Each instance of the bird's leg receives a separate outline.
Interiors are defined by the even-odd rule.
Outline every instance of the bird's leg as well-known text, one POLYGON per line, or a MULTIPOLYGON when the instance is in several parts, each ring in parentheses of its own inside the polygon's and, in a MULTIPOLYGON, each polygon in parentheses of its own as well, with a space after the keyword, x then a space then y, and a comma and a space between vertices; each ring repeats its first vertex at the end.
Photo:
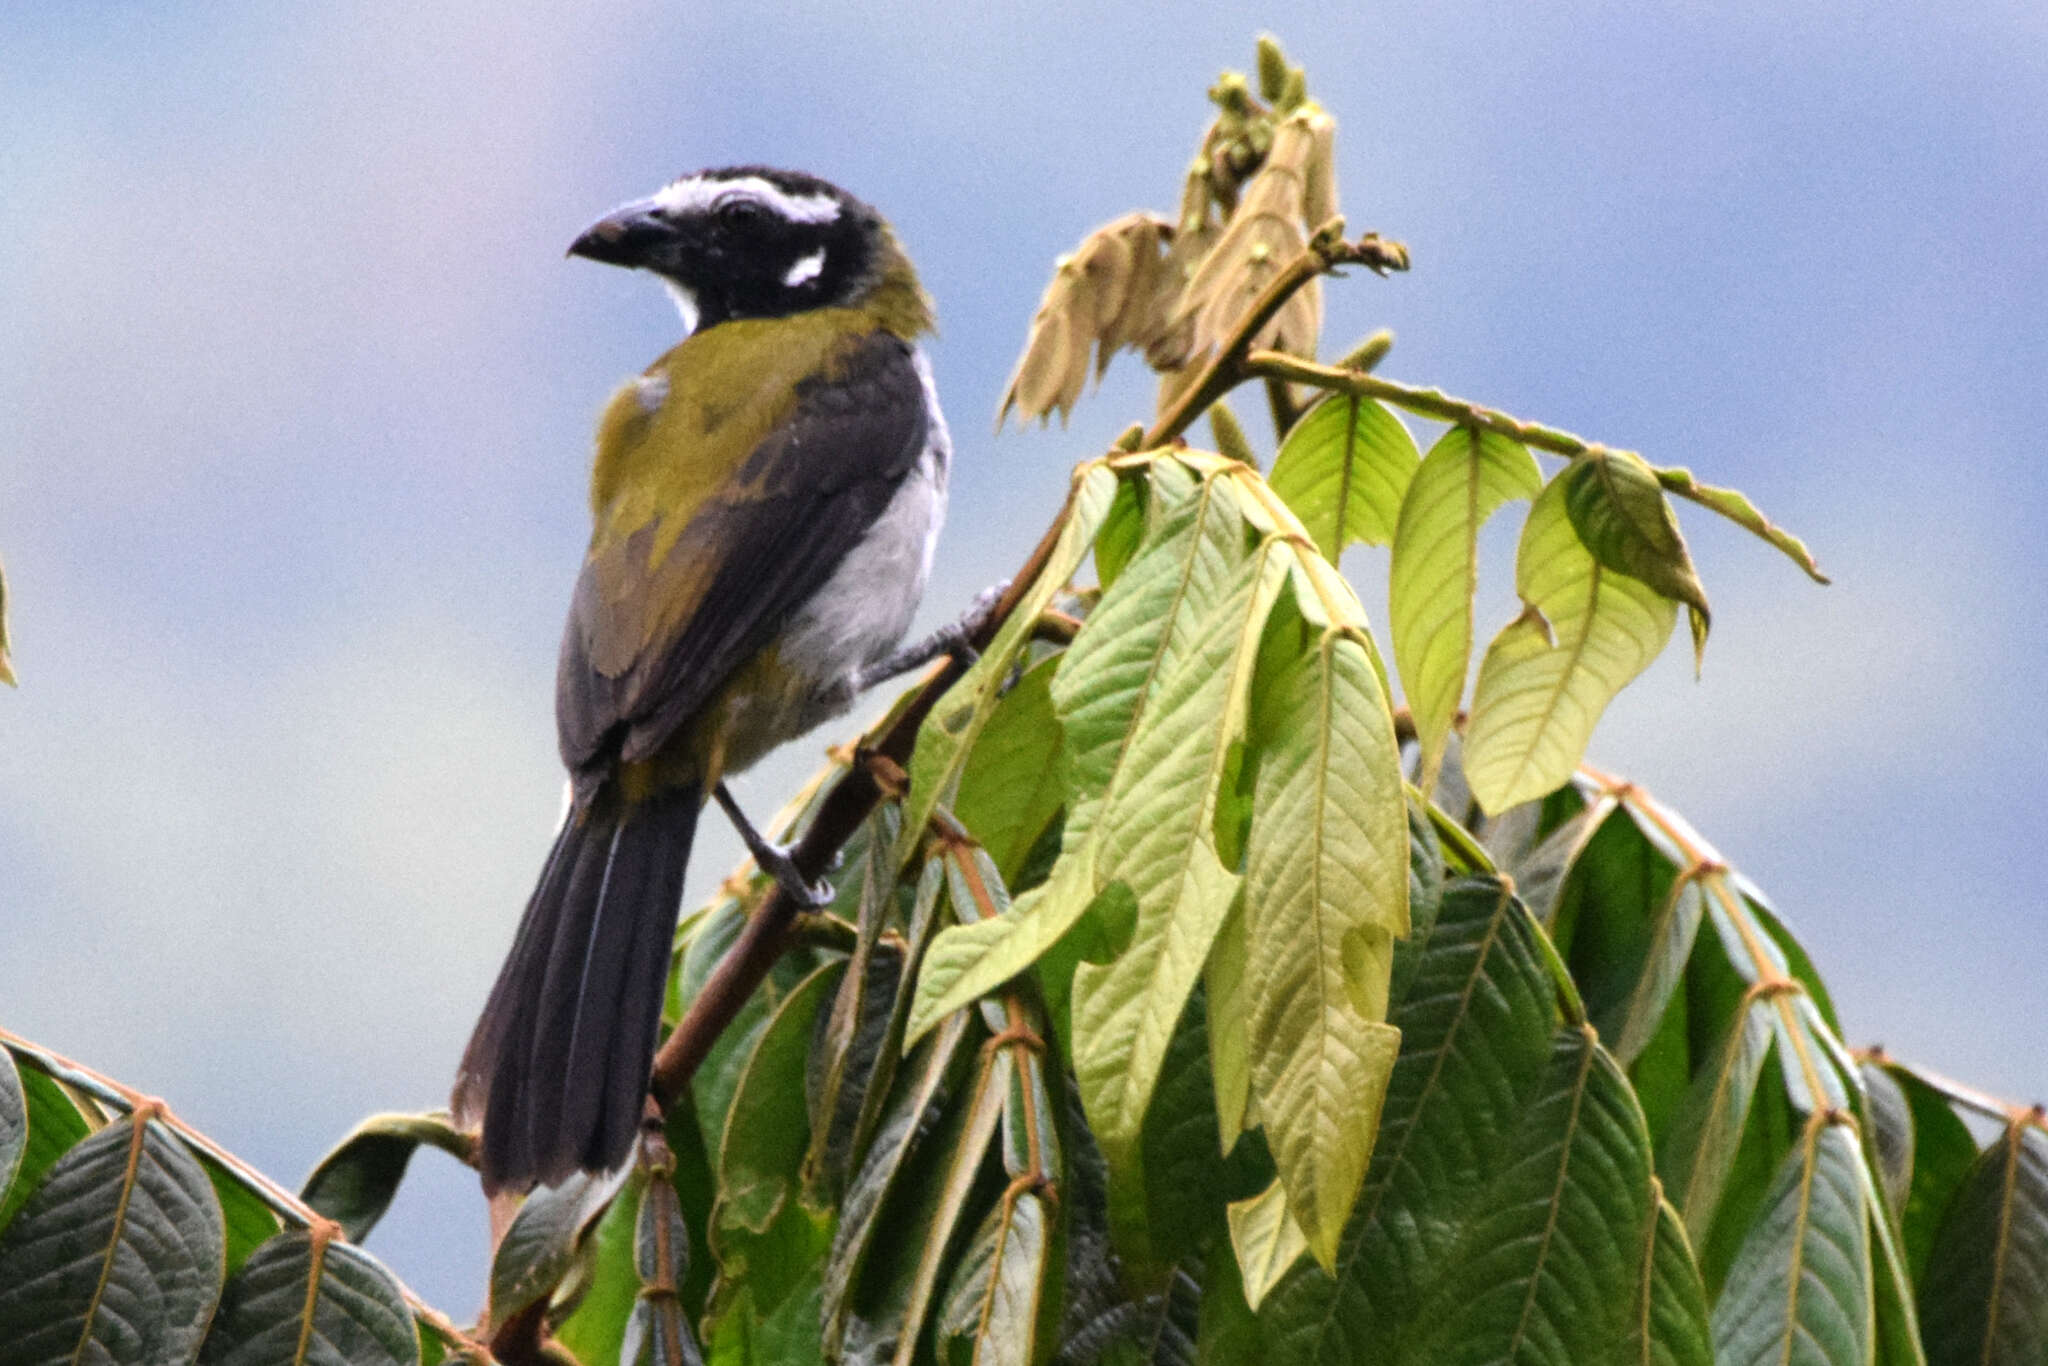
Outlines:
POLYGON ((849 698, 869 687, 921 667, 942 656, 950 656, 967 668, 980 657, 972 641, 988 623, 1009 585, 1006 579, 983 590, 960 618, 939 628, 922 638, 901 647, 880 661, 856 670, 845 686, 849 698))
POLYGON ((775 844, 757 831, 740 809, 722 780, 715 786, 713 795, 739 834, 757 865, 772 876, 780 887, 800 905, 815 911, 829 905, 833 897, 832 885, 821 879, 814 883, 807 881, 793 863, 787 847, 775 844))

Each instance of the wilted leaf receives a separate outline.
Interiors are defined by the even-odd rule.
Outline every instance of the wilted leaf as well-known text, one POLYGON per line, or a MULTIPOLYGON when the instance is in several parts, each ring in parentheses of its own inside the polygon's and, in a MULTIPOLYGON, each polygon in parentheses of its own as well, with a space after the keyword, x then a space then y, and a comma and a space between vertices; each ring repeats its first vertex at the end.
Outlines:
POLYGON ((262 1244, 227 1285, 201 1358, 202 1366, 410 1366, 420 1360, 420 1346, 411 1315, 397 1284, 377 1262, 353 1246, 313 1231, 290 1228, 262 1244))
POLYGON ((1674 603, 1644 583, 1605 567, 1582 545, 1565 509, 1567 484, 1555 478, 1533 505, 1518 551, 1517 584, 1526 609, 1496 637, 1481 666, 1463 749, 1464 772, 1476 800, 1492 814, 1544 795, 1569 779, 1602 712, 1615 694, 1653 660, 1668 638, 1676 615, 1674 603))
POLYGON ((1542 486, 1540 469, 1526 448, 1497 434, 1461 425, 1439 439, 1415 471, 1399 506, 1390 570, 1390 627, 1393 647, 1422 756, 1418 785, 1431 792, 1465 685, 1473 640, 1473 605, 1477 579, 1477 539, 1481 526, 1510 499, 1535 497, 1542 486))
POLYGON ((1023 352, 1005 390, 997 421, 999 426, 1014 407, 1023 423, 1058 412, 1064 421, 1088 379, 1092 350, 1098 377, 1116 349, 1149 346, 1163 324, 1171 279, 1164 251, 1173 231, 1168 223, 1149 213, 1132 213, 1094 230, 1071 255, 1061 258, 1035 313, 1023 352))
MULTIPOLYGON (((1306 248, 1307 230, 1321 225, 1306 221, 1310 175, 1324 138, 1318 124, 1331 122, 1326 114, 1311 107, 1277 122, 1264 163, 1246 186, 1220 237, 1196 266, 1165 329, 1181 365, 1206 360, 1223 342, 1234 324, 1260 296, 1274 277, 1306 248)), ((1253 339, 1253 344, 1312 356, 1321 325, 1320 282, 1313 280, 1293 296, 1253 339)), ((1335 191, 1318 186, 1318 201, 1335 191)))
POLYGON ((1324 555, 1334 563, 1350 543, 1387 544, 1393 540, 1404 496, 1422 458, 1404 423, 1380 401, 1335 392, 1322 398, 1289 430, 1274 463, 1269 482, 1304 525, 1324 555))
POLYGON ((1582 542, 1606 568, 1649 584, 1664 596, 1686 604, 1691 612, 1696 655, 1703 649, 1711 611, 1674 514, 1653 469, 1633 453, 1595 447, 1576 458, 1559 477, 1566 485, 1566 509, 1582 542))
POLYGON ((1954 1195, 1931 1248, 1920 1293, 1920 1310, 1929 1362, 1936 1366, 2016 1366, 2048 1360, 2048 1138, 2036 1113, 2009 1122, 2003 1134, 1980 1154, 1954 1195))
POLYGON ((142 1365, 189 1360, 196 1354, 221 1293, 226 1261, 221 1216, 210 1182, 196 1159, 145 1110, 106 1127, 63 1153, 0 1237, 0 1339, 13 1363, 85 1361, 142 1365))
POLYGON ((340 1223, 350 1240, 364 1240, 393 1200, 415 1150, 423 1144, 447 1152, 464 1162, 471 1161, 473 1137, 454 1127, 446 1110, 416 1114, 378 1114, 363 1121, 318 1162, 304 1184, 301 1196, 310 1207, 340 1223))

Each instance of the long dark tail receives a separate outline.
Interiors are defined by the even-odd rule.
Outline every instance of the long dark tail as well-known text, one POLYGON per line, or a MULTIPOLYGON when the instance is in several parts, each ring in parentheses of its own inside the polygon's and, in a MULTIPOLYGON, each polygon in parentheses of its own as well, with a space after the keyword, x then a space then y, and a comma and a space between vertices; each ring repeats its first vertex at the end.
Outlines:
POLYGON ((458 1123, 482 1122, 480 1164, 484 1186, 492 1192, 558 1183, 574 1171, 611 1169, 626 1159, 642 1114, 687 860, 702 798, 693 785, 667 789, 643 801, 622 804, 602 797, 591 811, 571 814, 559 834, 462 1062, 452 1101, 458 1123))

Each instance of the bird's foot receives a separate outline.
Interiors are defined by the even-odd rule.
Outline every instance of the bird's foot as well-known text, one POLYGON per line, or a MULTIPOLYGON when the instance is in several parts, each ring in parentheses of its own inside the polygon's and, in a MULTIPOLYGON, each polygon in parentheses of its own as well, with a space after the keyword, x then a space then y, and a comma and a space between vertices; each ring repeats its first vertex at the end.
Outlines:
POLYGON ((817 910, 830 905, 835 891, 829 882, 821 878, 815 881, 806 879, 791 857, 789 847, 774 843, 761 834, 744 815, 724 783, 720 782, 714 789, 713 795, 732 823, 758 867, 774 879, 783 892, 805 909, 817 910))

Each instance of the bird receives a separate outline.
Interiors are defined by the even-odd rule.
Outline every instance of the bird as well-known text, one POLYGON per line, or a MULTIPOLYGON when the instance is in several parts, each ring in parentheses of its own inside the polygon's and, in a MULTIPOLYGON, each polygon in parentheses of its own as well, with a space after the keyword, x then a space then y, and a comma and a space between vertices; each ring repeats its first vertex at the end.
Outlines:
POLYGON ((902 646, 925 588, 944 511, 952 446, 921 339, 934 328, 933 307, 894 231, 875 209, 832 183, 806 173, 752 165, 696 171, 602 217, 573 241, 570 256, 651 273, 672 294, 685 337, 609 399, 598 422, 590 497, 593 526, 559 651, 556 732, 568 779, 567 811, 459 1068, 451 1105, 458 1125, 478 1129, 477 1160, 487 1192, 520 1191, 618 1167, 629 1154, 643 1114, 687 860, 701 809, 716 800, 761 868, 806 906, 830 898, 747 820, 724 783, 776 746, 847 710, 863 687, 967 647, 970 617, 902 646))

